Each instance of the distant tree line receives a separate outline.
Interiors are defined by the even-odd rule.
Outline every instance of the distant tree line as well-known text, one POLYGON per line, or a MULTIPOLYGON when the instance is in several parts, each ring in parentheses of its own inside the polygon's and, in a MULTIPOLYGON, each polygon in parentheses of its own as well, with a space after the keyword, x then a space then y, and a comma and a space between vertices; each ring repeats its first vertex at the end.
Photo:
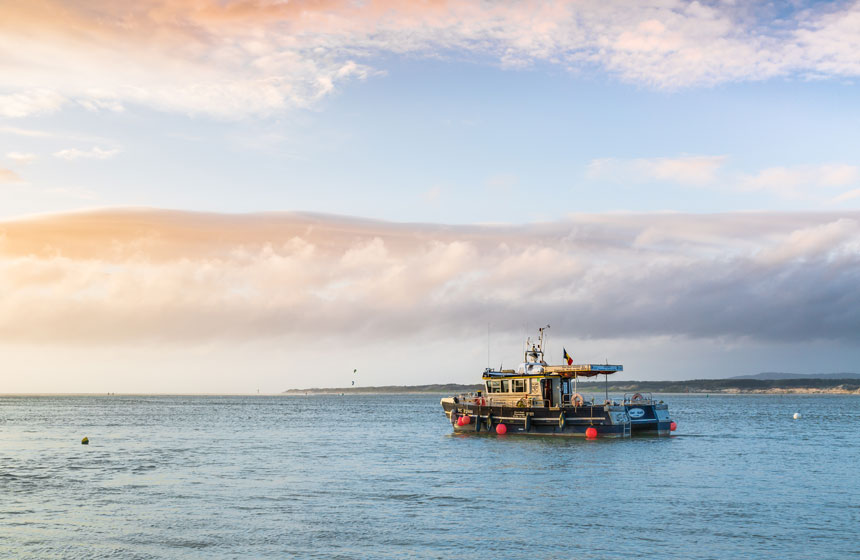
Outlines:
MULTIPOLYGON (((787 390, 800 389, 833 390, 852 392, 860 390, 860 379, 839 379, 802 378, 796 379, 759 380, 755 379, 706 379, 679 381, 620 381, 607 383, 610 392, 623 392, 700 393, 729 391, 748 392, 767 390, 787 390)), ((427 393, 452 394, 482 390, 482 385, 447 384, 409 385, 400 385, 336 388, 313 388, 288 390, 283 394, 340 394, 427 393)), ((579 381, 577 388, 579 392, 603 392, 607 386, 603 381, 579 381)))

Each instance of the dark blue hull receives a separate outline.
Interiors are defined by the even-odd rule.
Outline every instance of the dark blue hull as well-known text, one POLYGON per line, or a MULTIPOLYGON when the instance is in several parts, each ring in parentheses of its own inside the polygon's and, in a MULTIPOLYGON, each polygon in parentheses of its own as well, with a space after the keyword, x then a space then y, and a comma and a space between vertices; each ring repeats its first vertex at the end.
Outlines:
POLYGON ((634 435, 670 435, 672 422, 669 417, 668 408, 666 404, 649 401, 647 402, 625 402, 623 406, 626 410, 630 419, 631 425, 631 429, 634 435))

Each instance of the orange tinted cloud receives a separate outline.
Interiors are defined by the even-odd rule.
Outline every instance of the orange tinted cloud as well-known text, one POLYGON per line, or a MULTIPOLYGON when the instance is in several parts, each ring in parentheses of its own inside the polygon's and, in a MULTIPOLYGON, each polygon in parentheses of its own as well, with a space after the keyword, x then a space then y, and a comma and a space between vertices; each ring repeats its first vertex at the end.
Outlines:
POLYGON ((220 340, 260 340, 289 335, 396 337, 423 332, 429 340, 478 330, 489 321, 500 331, 519 332, 524 322, 552 321, 554 328, 580 337, 625 338, 660 336, 752 338, 761 340, 842 339, 855 336, 860 324, 860 296, 854 288, 860 265, 860 218, 859 214, 577 215, 566 221, 532 226, 442 226, 399 224, 304 214, 219 215, 161 211, 127 210, 56 215, 0 222, 0 335, 5 341, 96 344, 180 343, 220 340))
POLYGON ((11 170, 3 168, 0 168, 0 183, 20 182, 22 180, 18 174, 11 170))

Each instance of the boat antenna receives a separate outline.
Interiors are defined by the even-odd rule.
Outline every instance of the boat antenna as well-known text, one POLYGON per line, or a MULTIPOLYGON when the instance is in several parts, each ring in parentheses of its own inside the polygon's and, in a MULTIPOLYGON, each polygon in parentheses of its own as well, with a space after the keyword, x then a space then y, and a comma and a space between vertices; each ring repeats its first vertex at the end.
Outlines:
POLYGON ((540 346, 540 350, 545 353, 544 338, 544 332, 545 330, 550 328, 550 325, 547 324, 546 327, 543 327, 539 328, 540 338, 539 342, 540 346))
POLYGON ((490 366, 490 324, 488 321, 487 334, 487 342, 488 340, 487 349, 487 366, 489 370, 490 366))

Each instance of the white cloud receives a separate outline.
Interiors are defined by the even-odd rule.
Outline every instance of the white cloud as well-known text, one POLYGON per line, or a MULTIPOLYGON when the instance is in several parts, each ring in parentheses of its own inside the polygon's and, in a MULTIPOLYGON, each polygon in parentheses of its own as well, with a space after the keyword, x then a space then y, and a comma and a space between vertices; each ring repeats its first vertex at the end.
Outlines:
POLYGON ((90 201, 97 200, 98 198, 97 194, 92 190, 88 189, 69 187, 57 187, 46 189, 46 192, 52 195, 58 195, 63 197, 90 201))
POLYGON ((627 184, 654 182, 670 182, 685 186, 709 187, 715 189, 744 192, 764 191, 782 198, 806 198, 824 203, 843 202, 855 196, 852 190, 834 198, 827 191, 836 188, 860 184, 860 166, 836 163, 816 165, 777 166, 763 169, 753 174, 746 174, 724 170, 726 156, 684 156, 676 158, 654 158, 622 159, 608 158, 592 160, 586 167, 585 178, 595 181, 610 181, 627 184))
POLYGON ((855 199, 860 198, 860 188, 854 189, 843 193, 834 198, 833 202, 839 203, 855 199))
POLYGON ((495 192, 510 192, 519 182, 519 178, 517 175, 509 173, 500 173, 489 177, 485 183, 489 190, 495 192))
POLYGON ((6 158, 13 161, 17 163, 26 165, 32 163, 36 158, 36 154, 31 153, 15 152, 6 152, 6 158))
POLYGON ((846 76, 857 76, 860 72, 860 2, 854 1, 836 9, 824 11, 821 15, 813 15, 808 22, 803 22, 793 34, 790 57, 799 66, 805 67, 813 77, 823 77, 835 75, 846 76))
POLYGON ((437 58, 451 51, 483 61, 495 59, 502 66, 519 67, 541 62, 581 71, 604 70, 627 82, 663 89, 669 89, 780 77, 860 77, 860 3, 811 4, 780 15, 779 25, 774 25, 771 5, 671 1, 649 3, 599 0, 540 2, 476 2, 375 4, 371 6, 338 0, 322 3, 222 3, 211 0, 167 4, 150 0, 131 4, 99 1, 84 4, 22 3, 6 8, 0 48, 4 53, 4 84, 7 94, 0 96, 0 115, 15 117, 50 112, 74 103, 91 110, 119 110, 136 103, 164 110, 231 118, 310 106, 349 80, 366 78, 384 70, 370 67, 377 55, 400 54, 437 58), (65 15, 61 20, 50 16, 59 8, 65 15))
POLYGON ((46 138, 53 137, 54 133, 39 130, 25 129, 16 127, 2 126, 0 129, 0 133, 9 134, 19 136, 29 137, 46 138))
POLYGON ((841 218, 833 221, 798 228, 771 245, 762 249, 758 254, 758 258, 770 264, 801 259, 805 261, 810 260, 819 261, 823 258, 832 259, 846 251, 856 256, 860 247, 860 222, 854 218, 841 218))
POLYGON ((787 167, 773 167, 762 170, 755 174, 741 177, 738 181, 739 188, 749 191, 764 190, 785 197, 795 197, 808 192, 824 188, 843 187, 857 183, 860 179, 860 167, 851 165, 839 164, 810 165, 787 167))
POLYGON ((710 183, 714 181, 716 173, 723 164, 726 158, 722 156, 689 156, 678 158, 661 158, 649 160, 642 160, 637 164, 645 172, 657 180, 673 181, 682 184, 689 184, 698 185, 710 183))
POLYGON ((96 97, 94 98, 76 100, 79 105, 92 112, 98 112, 104 110, 115 112, 121 112, 125 110, 125 108, 119 100, 113 99, 100 99, 96 97))
POLYGON ((438 203, 439 199, 442 194, 442 190, 440 186, 433 186, 421 194, 422 200, 428 203, 438 203))
POLYGON ((683 156, 675 158, 642 158, 627 160, 610 158, 594 160, 587 165, 586 176, 591 179, 608 179, 613 181, 630 183, 656 181, 667 181, 689 186, 707 185, 715 181, 718 172, 726 160, 726 156, 683 156))
POLYGON ((10 118, 17 118, 35 115, 52 113, 57 111, 64 105, 66 101, 64 97, 54 91, 43 89, 38 89, 3 95, 0 95, 0 116, 10 118))
POLYGON ((69 161, 80 159, 94 159, 103 160, 111 158, 120 153, 120 149, 102 149, 98 147, 94 147, 89 150, 82 150, 74 148, 60 150, 53 154, 55 157, 69 161))

